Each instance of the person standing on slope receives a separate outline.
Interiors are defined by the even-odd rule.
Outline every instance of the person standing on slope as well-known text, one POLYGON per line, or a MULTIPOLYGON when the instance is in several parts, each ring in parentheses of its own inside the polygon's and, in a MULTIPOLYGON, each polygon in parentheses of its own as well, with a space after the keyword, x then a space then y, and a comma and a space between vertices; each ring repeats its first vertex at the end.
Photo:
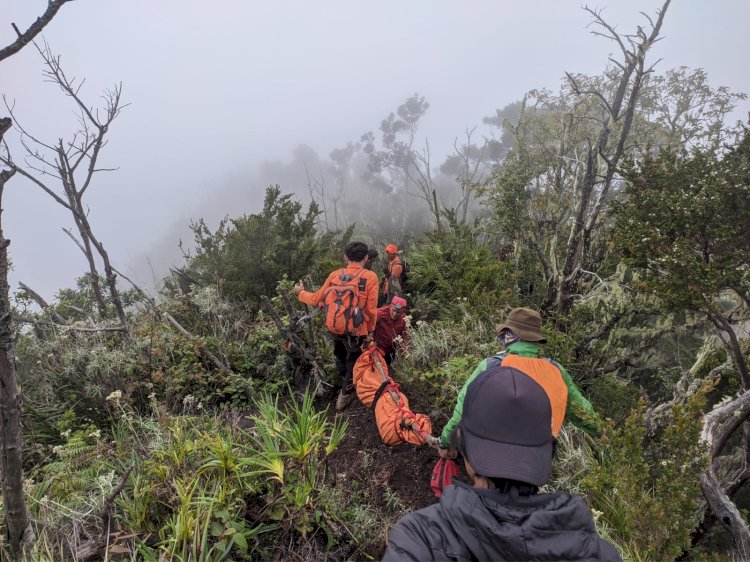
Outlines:
POLYGON ((366 339, 371 340, 376 324, 376 311, 379 288, 379 282, 376 274, 364 267, 368 252, 368 246, 361 242, 351 242, 344 249, 346 267, 331 272, 323 285, 315 292, 306 291, 302 280, 295 283, 294 290, 300 302, 323 308, 325 318, 325 324, 333 339, 336 365, 342 380, 342 387, 336 402, 336 410, 340 411, 346 408, 356 396, 352 382, 352 374, 354 365, 361 352, 361 348, 366 339))
POLYGON ((398 247, 394 244, 389 244, 385 247, 386 261, 383 272, 384 274, 382 289, 379 299, 378 306, 382 306, 390 303, 393 296, 403 296, 403 290, 401 281, 404 270, 403 262, 398 253, 398 247))

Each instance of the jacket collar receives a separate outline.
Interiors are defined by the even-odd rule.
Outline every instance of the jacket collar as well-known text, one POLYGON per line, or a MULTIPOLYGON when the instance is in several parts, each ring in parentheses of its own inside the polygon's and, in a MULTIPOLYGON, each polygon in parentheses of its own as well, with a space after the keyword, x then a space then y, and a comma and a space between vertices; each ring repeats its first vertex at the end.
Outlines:
POLYGON ((507 346, 506 351, 507 353, 517 355, 524 357, 531 357, 538 358, 540 354, 539 346, 535 343, 523 341, 517 341, 507 346))
POLYGON ((364 266, 360 264, 354 263, 350 263, 346 265, 345 264, 344 269, 349 273, 356 272, 361 270, 364 269, 364 266))

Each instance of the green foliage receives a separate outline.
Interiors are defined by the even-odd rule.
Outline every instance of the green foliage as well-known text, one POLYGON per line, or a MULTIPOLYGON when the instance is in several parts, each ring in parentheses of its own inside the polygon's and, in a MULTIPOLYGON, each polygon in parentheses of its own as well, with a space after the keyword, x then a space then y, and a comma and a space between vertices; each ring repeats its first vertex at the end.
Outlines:
POLYGON ((714 152, 698 151, 686 154, 665 151, 655 158, 648 158, 640 165, 631 164, 626 174, 630 184, 626 189, 627 201, 615 204, 616 229, 611 239, 629 264, 639 268, 644 275, 637 283, 638 287, 659 297, 672 309, 711 310, 722 291, 729 289, 746 296, 750 289, 750 136, 746 132, 743 139, 722 158, 714 152))
POLYGON ((317 263, 322 257, 330 255, 335 248, 339 248, 336 257, 340 263, 342 250, 352 232, 351 228, 341 236, 339 232, 318 233, 317 224, 320 212, 316 203, 312 202, 304 213, 300 202, 294 201, 291 194, 282 195, 280 186, 274 186, 267 189, 263 209, 260 213, 247 215, 234 219, 223 219, 215 232, 211 232, 202 219, 191 225, 195 238, 196 247, 195 256, 189 259, 187 268, 190 275, 205 284, 218 286, 223 294, 237 300, 242 300, 254 307, 258 306, 260 296, 272 294, 278 281, 283 278, 298 279, 307 274, 317 273, 317 263))
MULTIPOLYGON (((477 316, 472 314, 468 309, 464 308, 464 314, 459 322, 441 321, 429 322, 418 320, 413 326, 409 316, 409 325, 410 341, 403 359, 402 367, 408 371, 416 373, 433 369, 442 363, 452 358, 465 356, 481 358, 491 354, 497 350, 498 345, 495 338, 494 328, 492 324, 483 321, 477 316)), ((458 303, 457 308, 462 308, 458 303)))
POLYGON ((702 413, 708 388, 704 388, 687 401, 673 406, 671 422, 656 435, 647 435, 642 406, 632 411, 621 426, 616 427, 611 421, 606 423, 590 471, 580 484, 592 507, 609 529, 609 534, 632 560, 674 560, 690 547, 692 532, 700 516, 699 506, 701 499, 698 476, 705 468, 707 460, 705 445, 699 439, 702 426, 702 413))
POLYGON ((411 380, 414 386, 430 393, 431 397, 430 404, 440 411, 449 412, 455 406, 456 396, 480 360, 473 356, 461 355, 452 357, 428 370, 421 372, 417 378, 411 380))
POLYGON ((431 406, 440 411, 451 412, 458 392, 481 359, 498 351, 493 324, 482 321, 478 316, 471 313, 465 302, 456 304, 456 311, 462 311, 461 321, 453 322, 443 320, 432 322, 418 321, 409 328, 410 342, 404 354, 399 357, 397 365, 400 381, 408 382, 410 387, 427 395, 431 406))
POLYGON ((305 541, 318 530, 330 534, 327 524, 336 517, 324 514, 325 506, 318 502, 326 459, 339 443, 347 427, 337 419, 329 422, 326 410, 316 411, 310 394, 281 407, 278 397, 265 395, 255 404, 258 412, 251 420, 236 418, 227 423, 216 417, 169 417, 152 397, 154 416, 139 417, 117 392, 108 397, 113 423, 113 442, 104 441, 101 431, 92 426, 62 432, 65 441, 51 452, 52 461, 36 472, 27 483, 33 516, 45 518, 42 543, 54 550, 58 544, 66 552, 75 552, 81 536, 99 530, 98 509, 114 488, 126 464, 134 467, 116 504, 117 528, 131 538, 120 546, 142 560, 209 561, 222 559, 245 560, 271 557, 267 548, 277 540, 305 541))
MULTIPOLYGON (((63 442, 53 447, 45 447, 44 461, 48 464, 40 465, 28 472, 23 486, 31 519, 43 523, 35 528, 38 539, 31 549, 24 553, 24 560, 52 561, 73 559, 77 539, 89 532, 101 532, 101 521, 98 514, 104 501, 116 486, 120 468, 119 459, 112 455, 102 431, 90 424, 75 430, 63 430, 61 438, 63 442)), ((2 558, 2 544, 0 544, 0 558, 2 558)))
POLYGON ((650 119, 638 118, 634 124, 637 135, 642 138, 647 134, 654 145, 676 148, 686 146, 719 149, 727 135, 727 117, 736 106, 738 101, 747 99, 747 94, 731 92, 727 87, 712 88, 704 69, 691 69, 683 66, 668 70, 663 75, 649 74, 646 78, 640 101, 643 108, 642 114, 650 119))
POLYGON ((19 381, 23 388, 29 404, 28 418, 35 433, 45 435, 44 442, 50 442, 58 437, 51 426, 68 410, 73 410, 79 419, 91 419, 100 427, 105 427, 109 420, 106 415, 105 398, 112 390, 125 388, 127 381, 141 371, 141 360, 136 349, 122 345, 118 338, 114 338, 101 333, 73 333, 63 329, 55 333, 42 337, 32 333, 23 334, 18 341, 17 349, 19 381))
POLYGON ((48 334, 39 334, 33 331, 22 334, 17 345, 19 379, 25 391, 27 403, 26 416, 27 428, 37 443, 56 444, 60 437, 54 423, 67 411, 74 412, 79 419, 88 418, 104 429, 109 425, 105 396, 118 389, 142 412, 148 409, 148 396, 153 393, 175 411, 182 412, 189 404, 193 407, 227 406, 248 407, 261 390, 278 390, 291 379, 291 361, 279 346, 277 330, 270 320, 256 319, 255 314, 240 306, 231 304, 212 287, 205 287, 163 303, 162 307, 192 333, 191 339, 177 331, 164 317, 143 311, 133 315, 134 347, 123 345, 119 338, 103 333, 73 333, 64 328, 48 334), (231 372, 219 369, 209 357, 209 352, 231 366, 231 372))
POLYGON ((638 388, 628 380, 619 377, 611 372, 593 379, 586 387, 586 395, 598 413, 604 416, 614 419, 621 419, 637 406, 640 396, 638 388))
MULTIPOLYGON (((385 485, 378 454, 364 453, 360 465, 347 465, 347 474, 326 474, 326 466, 347 428, 340 420, 316 409, 311 395, 279 399, 292 375, 290 358, 280 347, 276 326, 255 309, 257 295, 290 288, 291 280, 310 272, 318 281, 341 263, 337 237, 315 233, 316 208, 303 208, 272 187, 262 213, 223 223, 213 234, 201 223, 195 227, 199 249, 188 271, 202 282, 164 300, 155 311, 132 311, 133 346, 108 333, 77 333, 49 325, 48 318, 28 312, 39 326, 20 332, 17 348, 19 375, 25 394, 28 489, 33 518, 46 522, 34 555, 38 560, 71 559, 79 538, 101 531, 97 511, 127 466, 135 467, 116 503, 114 524, 133 560, 278 559, 306 555, 311 558, 361 558, 380 543, 389 525, 409 508, 396 490, 385 485), (164 313, 178 320, 192 335, 177 331, 164 313), (216 367, 209 353, 231 366, 231 373, 216 367)), ((567 429, 561 438, 553 486, 584 495, 594 511, 598 529, 633 560, 671 559, 686 550, 698 510, 697 476, 705 465, 699 433, 705 391, 673 410, 671 422, 656 435, 648 434, 638 397, 644 392, 653 403, 672 397, 676 380, 684 377, 705 334, 694 315, 660 309, 654 294, 674 307, 725 306, 727 288, 742 296, 748 281, 746 218, 747 139, 720 159, 700 152, 690 156, 661 155, 634 169, 630 200, 617 206, 618 234, 632 266, 614 266, 606 280, 594 274, 578 285, 581 293, 561 332, 546 324, 544 353, 566 365, 599 412, 624 422, 605 422, 598 444, 567 429), (658 237, 642 244, 637 229, 649 227, 658 237), (653 256, 675 248, 677 257, 658 262, 653 256), (707 283, 697 299, 688 279, 707 283), (713 217, 730 210, 728 225, 713 217)), ((450 229, 428 234, 408 255, 414 320, 409 347, 396 361, 397 378, 438 414, 449 415, 458 391, 480 360, 498 351, 492 322, 513 305, 539 303, 546 297, 545 268, 530 239, 512 236, 520 231, 555 238, 565 198, 533 183, 552 170, 543 156, 530 171, 510 164, 495 178, 498 237, 492 247, 480 231, 451 222, 450 229)), ((690 370, 694 384, 725 361, 724 350, 709 353, 690 370)), ((61 297, 65 306, 89 310, 92 305, 85 283, 61 297)), ((553 116, 539 114, 540 125, 561 133, 553 116)), ((330 352, 330 342, 319 341, 318 353, 330 352)), ((557 252, 549 245, 542 254, 557 252)))
POLYGON ((454 225, 450 231, 437 231, 426 234, 426 242, 408 256, 411 268, 409 288, 420 296, 414 298, 416 308, 424 317, 458 318, 467 307, 487 319, 497 316, 502 307, 513 303, 515 275, 510 264, 497 260, 490 248, 477 242, 477 234, 470 227, 454 225))
MULTIPOLYGON (((712 88, 704 71, 682 68, 668 71, 661 76, 648 73, 635 93, 633 120, 617 118, 607 124, 611 134, 601 138, 602 115, 613 104, 622 76, 620 65, 612 65, 598 76, 569 75, 558 91, 534 89, 525 96, 516 120, 503 122, 506 131, 513 139, 513 147, 483 190, 488 204, 495 211, 488 231, 494 244, 512 254, 522 273, 519 290, 524 301, 550 309, 559 295, 562 269, 576 240, 570 238, 572 224, 585 217, 588 208, 606 209, 610 201, 618 197, 618 181, 614 182, 607 198, 597 204, 584 190, 586 167, 584 155, 601 139, 607 140, 600 153, 599 167, 621 150, 639 159, 653 152, 654 148, 667 146, 677 149, 687 146, 719 147, 727 132, 724 120, 744 94, 734 94, 726 88, 712 88), (630 128, 622 146, 618 144, 626 122, 630 128)), ((582 268, 606 277, 617 264, 605 244, 609 221, 608 213, 598 213, 587 226, 587 240, 582 249, 582 268)))

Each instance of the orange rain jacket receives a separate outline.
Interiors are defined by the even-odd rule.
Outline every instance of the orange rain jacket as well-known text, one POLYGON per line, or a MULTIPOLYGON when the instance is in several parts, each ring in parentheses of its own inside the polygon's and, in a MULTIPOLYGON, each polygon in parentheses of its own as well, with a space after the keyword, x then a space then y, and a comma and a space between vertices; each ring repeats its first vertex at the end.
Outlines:
POLYGON ((383 281, 383 294, 388 294, 390 286, 391 279, 394 278, 398 279, 400 281, 403 270, 403 264, 401 259, 397 254, 393 259, 388 261, 386 265, 389 275, 386 276, 383 281))
MULTIPOLYGON (((367 280, 364 293, 360 293, 358 298, 359 304, 364 316, 364 322, 356 329, 355 336, 362 336, 374 332, 377 318, 377 305, 379 286, 377 274, 370 270, 365 270, 361 272, 360 277, 367 280)), ((303 303, 314 306, 322 307, 324 294, 327 288, 336 284, 341 270, 338 269, 330 273, 324 284, 317 291, 313 292, 304 290, 299 293, 298 300, 303 303)), ((363 267, 356 264, 348 264, 345 269, 346 274, 357 274, 363 267)))

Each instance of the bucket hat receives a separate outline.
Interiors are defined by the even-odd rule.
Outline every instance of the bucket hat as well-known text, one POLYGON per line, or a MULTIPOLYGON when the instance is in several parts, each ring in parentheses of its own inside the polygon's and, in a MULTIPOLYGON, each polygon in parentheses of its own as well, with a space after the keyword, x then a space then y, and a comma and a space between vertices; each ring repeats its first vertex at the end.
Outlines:
POLYGON ((504 329, 508 329, 512 330, 514 334, 524 341, 539 343, 546 343, 546 340, 541 333, 541 315, 536 311, 529 308, 515 308, 509 314, 505 322, 495 326, 498 334, 504 329))

